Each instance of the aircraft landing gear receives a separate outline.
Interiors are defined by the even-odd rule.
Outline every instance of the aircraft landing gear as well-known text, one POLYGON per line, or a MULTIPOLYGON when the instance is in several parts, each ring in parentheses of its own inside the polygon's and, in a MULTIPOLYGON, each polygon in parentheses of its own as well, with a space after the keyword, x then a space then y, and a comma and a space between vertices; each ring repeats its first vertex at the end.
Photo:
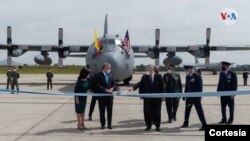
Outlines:
POLYGON ((127 78, 123 80, 123 84, 125 85, 129 85, 131 80, 132 80, 132 75, 127 78))

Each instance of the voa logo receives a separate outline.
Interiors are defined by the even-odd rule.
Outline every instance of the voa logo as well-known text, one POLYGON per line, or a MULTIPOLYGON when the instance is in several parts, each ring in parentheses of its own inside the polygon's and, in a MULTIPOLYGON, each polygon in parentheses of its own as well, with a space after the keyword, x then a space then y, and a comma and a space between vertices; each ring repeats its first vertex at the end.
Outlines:
POLYGON ((220 14, 220 17, 223 22, 227 25, 231 25, 235 23, 238 19, 238 15, 236 10, 232 8, 226 8, 222 10, 220 14))

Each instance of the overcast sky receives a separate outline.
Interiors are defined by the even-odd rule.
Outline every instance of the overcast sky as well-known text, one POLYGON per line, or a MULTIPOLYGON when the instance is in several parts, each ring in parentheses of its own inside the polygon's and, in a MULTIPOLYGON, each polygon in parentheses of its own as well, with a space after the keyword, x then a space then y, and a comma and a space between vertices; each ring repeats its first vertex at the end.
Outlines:
MULTIPOLYGON (((109 33, 118 34, 123 38, 125 33, 128 28, 132 45, 154 45, 154 32, 155 28, 160 28, 161 32, 160 45, 184 45, 205 44, 205 31, 207 27, 212 27, 211 45, 250 45, 250 19, 249 15, 250 11, 249 6, 250 0, 158 0, 0 0, 0 44, 6 43, 6 26, 12 26, 13 43, 32 44, 58 44, 57 36, 58 28, 61 27, 64 29, 64 44, 79 44, 90 45, 93 40, 94 30, 96 28, 99 34, 103 35, 103 27, 105 15, 109 14, 109 33), (222 22, 219 12, 228 7, 234 8, 238 14, 236 23, 229 26, 222 22)), ((240 64, 250 64, 245 60, 250 60, 250 51, 239 52, 211 52, 211 62, 215 62, 225 60, 240 64)), ((29 52, 15 60, 23 63, 34 64, 34 56, 40 54, 39 52, 29 52)), ((85 64, 85 59, 81 58, 67 58, 64 64, 85 64)), ((188 53, 177 53, 178 56, 182 57, 185 63, 194 62, 194 58, 188 53)), ((0 60, 6 59, 6 51, 0 50, 0 60)), ((136 59, 136 64, 140 64, 144 62, 154 62, 150 59, 145 60, 136 59)), ((57 54, 50 54, 53 60, 53 63, 57 63, 57 54)), ((166 54, 161 54, 161 60, 165 59, 166 54)))

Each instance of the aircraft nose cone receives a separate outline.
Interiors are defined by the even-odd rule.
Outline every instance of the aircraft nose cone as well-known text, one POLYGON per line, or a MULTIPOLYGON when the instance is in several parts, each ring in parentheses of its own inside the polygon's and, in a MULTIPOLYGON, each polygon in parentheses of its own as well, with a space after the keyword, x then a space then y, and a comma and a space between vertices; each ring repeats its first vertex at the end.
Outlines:
POLYGON ((124 74, 124 70, 126 69, 125 60, 124 60, 125 58, 118 53, 120 52, 113 53, 115 52, 107 52, 105 53, 104 53, 101 61, 103 62, 101 63, 107 63, 111 64, 111 72, 115 80, 119 79, 120 77, 121 79, 124 74))

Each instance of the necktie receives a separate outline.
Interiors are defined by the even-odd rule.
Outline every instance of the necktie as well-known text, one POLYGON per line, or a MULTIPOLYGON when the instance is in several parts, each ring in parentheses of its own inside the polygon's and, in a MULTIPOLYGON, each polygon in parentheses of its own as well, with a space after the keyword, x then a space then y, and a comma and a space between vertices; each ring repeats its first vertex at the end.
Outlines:
POLYGON ((153 82, 153 75, 150 75, 150 78, 152 84, 153 82))
POLYGON ((108 76, 109 75, 105 74, 105 78, 107 85, 108 83, 108 76))

